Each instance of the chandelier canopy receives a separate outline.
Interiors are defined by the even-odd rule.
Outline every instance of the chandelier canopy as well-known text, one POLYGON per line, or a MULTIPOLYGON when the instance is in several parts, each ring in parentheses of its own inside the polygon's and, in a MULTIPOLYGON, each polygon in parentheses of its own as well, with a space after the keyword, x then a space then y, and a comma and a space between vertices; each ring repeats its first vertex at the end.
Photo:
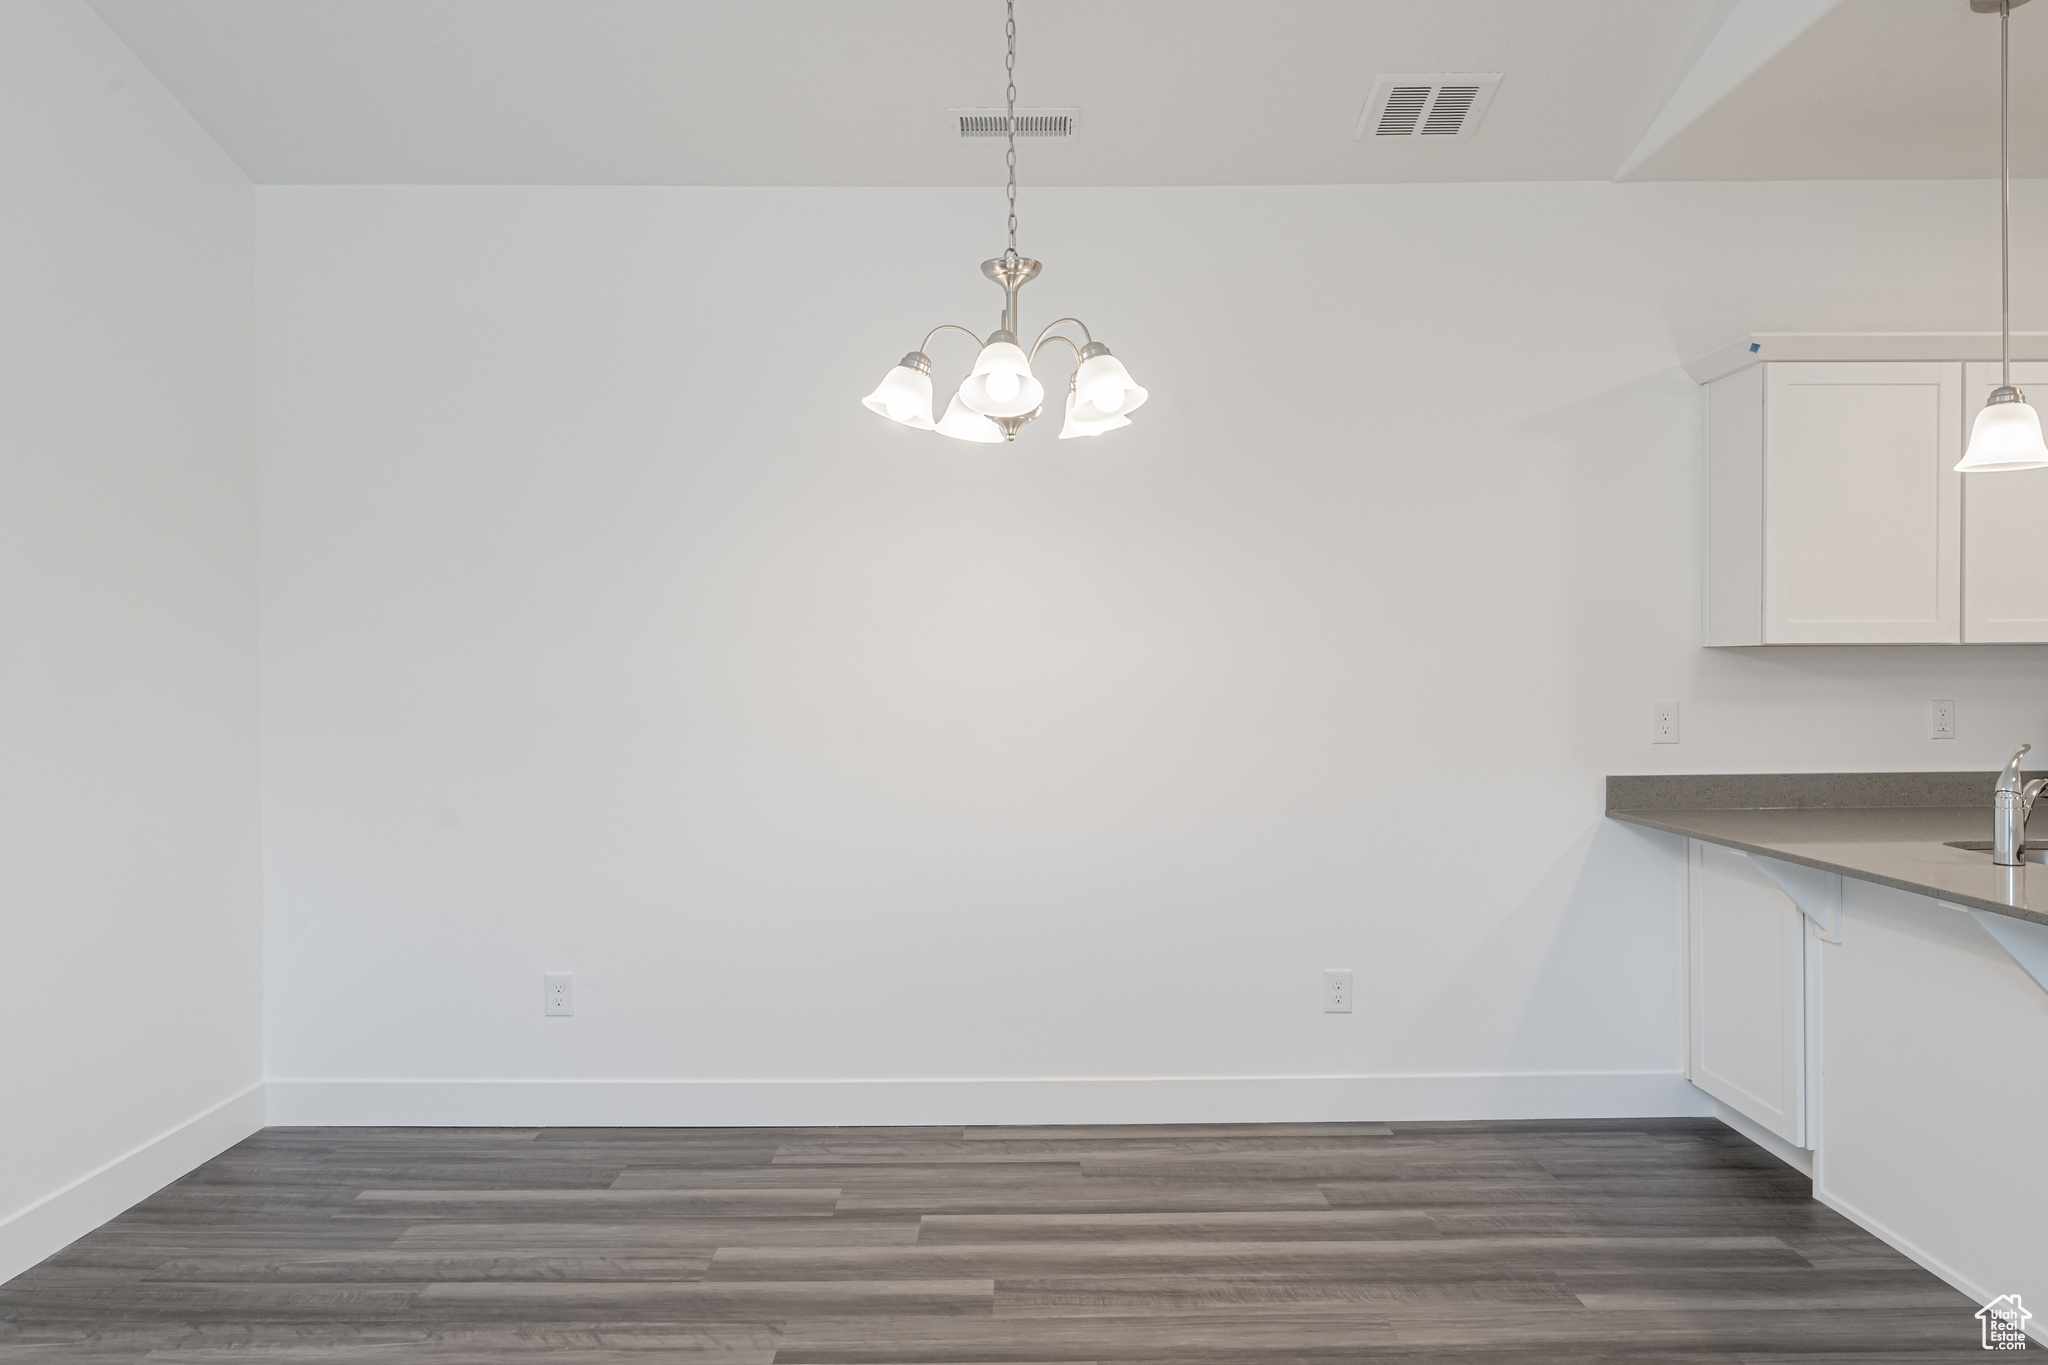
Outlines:
POLYGON ((1128 415, 1148 398, 1118 359, 1076 318, 1060 318, 1041 331, 1028 354, 1019 343, 1018 290, 1040 272, 1040 263, 1017 253, 1015 30, 1014 0, 1006 0, 1007 149, 1008 247, 1002 256, 981 263, 982 273, 1005 290, 1001 325, 985 339, 970 329, 949 324, 932 329, 919 348, 904 356, 863 403, 868 409, 899 423, 968 441, 992 443, 1013 440, 1020 429, 1043 412, 1046 388, 1031 370, 1041 350, 1057 342, 1073 351, 1077 366, 1068 383, 1060 439, 1096 435, 1130 424, 1128 415), (943 416, 934 422, 932 364, 926 352, 935 336, 950 331, 970 336, 980 348, 972 369, 950 400, 943 416), (1079 343, 1055 330, 1069 324, 1080 331, 1079 343))

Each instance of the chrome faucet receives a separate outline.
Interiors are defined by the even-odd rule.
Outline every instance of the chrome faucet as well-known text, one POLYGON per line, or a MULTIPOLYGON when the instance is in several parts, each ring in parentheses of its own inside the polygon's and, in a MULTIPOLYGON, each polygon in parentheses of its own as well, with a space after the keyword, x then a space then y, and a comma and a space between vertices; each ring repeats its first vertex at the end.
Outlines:
POLYGON ((2032 807, 2044 788, 2048 788, 2048 777, 2022 783, 2021 760, 2031 751, 2031 744, 2023 744, 2009 762, 1998 781, 1994 795, 1993 861, 1996 865, 2017 866, 2025 862, 2025 831, 2032 807))

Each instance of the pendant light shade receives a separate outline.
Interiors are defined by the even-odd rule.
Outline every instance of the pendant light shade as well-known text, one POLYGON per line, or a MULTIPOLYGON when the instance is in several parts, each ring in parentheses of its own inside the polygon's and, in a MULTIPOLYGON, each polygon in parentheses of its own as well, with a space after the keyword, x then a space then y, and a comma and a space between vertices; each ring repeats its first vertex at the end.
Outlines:
POLYGON ((993 420, 968 408, 956 391, 943 417, 934 428, 938 433, 967 441, 983 443, 1002 443, 1005 439, 1005 435, 993 420))
POLYGON ((1101 343, 1091 343, 1083 352, 1084 358, 1076 374, 1074 389, 1082 402, 1105 414, 1125 414, 1139 407, 1148 397, 1147 391, 1135 384, 1123 365, 1101 343))
POLYGON ((1066 400, 1064 423, 1058 439, 1065 439, 1098 435, 1110 430, 1130 425, 1130 419, 1119 414, 1105 415, 1092 405, 1080 402, 1076 391, 1071 387, 1066 400))
POLYGON ((1029 360, 1013 340, 993 339, 980 352, 973 370, 960 389, 960 397, 970 409, 990 417, 1016 417, 1032 411, 1043 403, 1044 386, 1032 375, 1029 360))
POLYGON ((935 425, 932 415, 933 392, 929 362, 921 353, 914 352, 889 371, 875 390, 861 401, 867 408, 890 419, 920 430, 934 430, 935 425))
POLYGON ((2008 386, 1999 389, 1974 421, 1965 457, 1955 468, 1960 472, 2008 472, 2048 467, 2048 444, 2044 444, 2040 419, 2019 390, 2008 386))

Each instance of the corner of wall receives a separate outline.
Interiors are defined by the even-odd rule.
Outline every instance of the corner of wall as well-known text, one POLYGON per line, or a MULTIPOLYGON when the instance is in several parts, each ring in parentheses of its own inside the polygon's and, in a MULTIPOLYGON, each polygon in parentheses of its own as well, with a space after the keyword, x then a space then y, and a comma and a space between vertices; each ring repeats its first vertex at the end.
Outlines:
POLYGON ((261 1129, 265 1123, 266 1099, 264 1082, 258 1081, 107 1163, 0 1222, 0 1284, 8 1281, 261 1129))

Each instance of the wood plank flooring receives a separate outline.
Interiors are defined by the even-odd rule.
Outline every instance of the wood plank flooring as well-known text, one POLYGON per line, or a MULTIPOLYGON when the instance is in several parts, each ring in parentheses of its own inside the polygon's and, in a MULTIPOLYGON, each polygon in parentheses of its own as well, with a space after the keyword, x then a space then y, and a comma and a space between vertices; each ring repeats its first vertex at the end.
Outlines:
POLYGON ((0 1359, 12 1365, 101 1362, 490 1365, 531 1360, 581 1365, 1180 1362, 1689 1362, 1693 1365, 1773 1365, 1981 1359, 1974 1303, 1813 1200, 1806 1181, 1727 1128, 1706 1119, 1534 1123, 1217 1125, 1104 1128, 749 1130, 267 1129, 0 1289, 0 1359))

